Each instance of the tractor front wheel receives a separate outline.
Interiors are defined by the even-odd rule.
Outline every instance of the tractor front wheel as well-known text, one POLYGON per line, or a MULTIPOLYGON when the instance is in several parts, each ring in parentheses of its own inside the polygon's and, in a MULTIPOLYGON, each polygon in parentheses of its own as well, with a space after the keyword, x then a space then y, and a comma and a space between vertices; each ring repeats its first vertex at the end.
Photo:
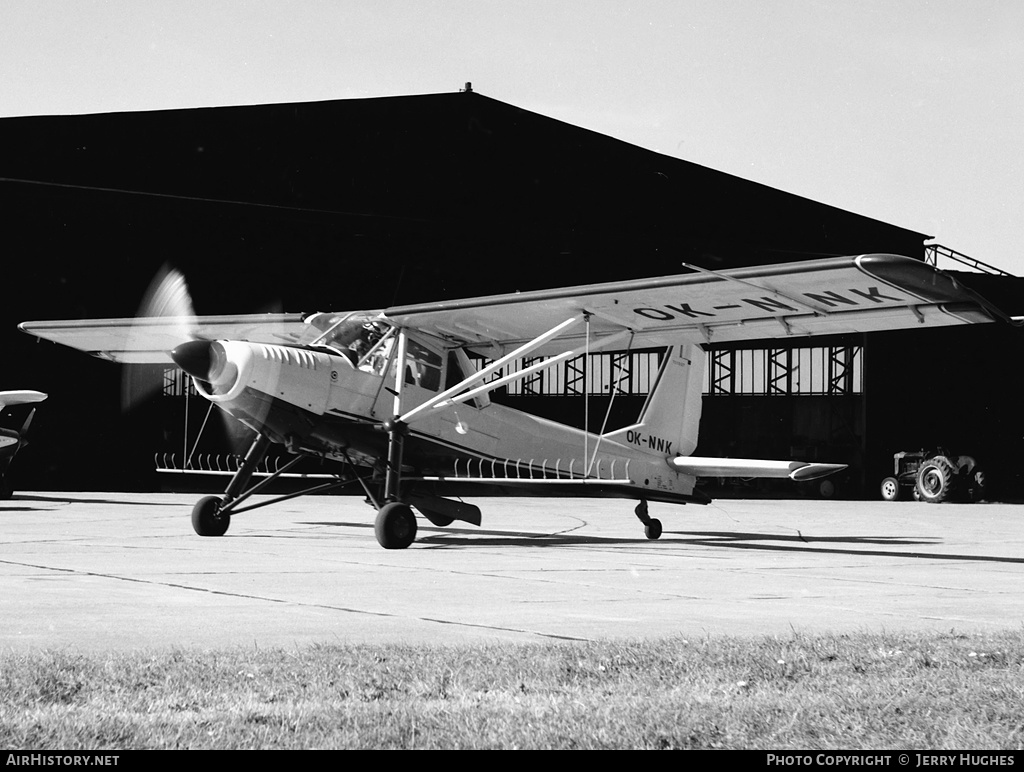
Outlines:
POLYGON ((886 501, 898 501, 901 497, 901 491, 898 479, 894 477, 887 477, 882 481, 880 489, 882 499, 886 501))

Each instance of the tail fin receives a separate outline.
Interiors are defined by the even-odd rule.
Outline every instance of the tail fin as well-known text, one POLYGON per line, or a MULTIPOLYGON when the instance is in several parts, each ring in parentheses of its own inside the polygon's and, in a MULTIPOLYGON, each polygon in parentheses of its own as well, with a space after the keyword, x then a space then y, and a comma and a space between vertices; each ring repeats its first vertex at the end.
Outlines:
POLYGON ((661 456, 690 455, 696 449, 701 412, 705 354, 698 344, 669 347, 661 366, 655 386, 650 393, 637 424, 608 433, 604 438, 617 440, 661 456))

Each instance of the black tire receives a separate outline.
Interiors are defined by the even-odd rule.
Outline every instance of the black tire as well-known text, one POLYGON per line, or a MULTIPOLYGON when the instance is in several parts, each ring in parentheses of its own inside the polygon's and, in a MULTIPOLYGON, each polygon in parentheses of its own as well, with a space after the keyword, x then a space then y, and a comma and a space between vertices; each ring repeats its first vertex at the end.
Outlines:
POLYGON ((13 486, 5 479, 7 478, 0 477, 0 500, 8 500, 12 498, 14 491, 13 486))
POLYGON ((380 545, 386 549, 404 549, 411 545, 415 539, 417 527, 415 516, 410 506, 399 502, 390 502, 382 507, 379 511, 375 521, 375 535, 380 545))
POLYGON ((886 501, 899 501, 902 497, 901 487, 897 478, 893 477, 887 477, 882 482, 880 488, 881 498, 886 501))
POLYGON ((948 498, 952 490, 955 473, 954 466, 944 457, 938 456, 923 463, 919 470, 916 483, 916 488, 922 501, 929 503, 940 503, 948 498))
POLYGON ((221 536, 226 533, 230 524, 230 515, 221 512, 222 503, 220 498, 216 496, 208 496, 199 500, 195 505, 192 512, 192 524, 196 533, 201 536, 221 536))
POLYGON ((659 519, 653 518, 645 525, 645 534, 648 540, 658 540, 662 534, 662 525, 659 519))

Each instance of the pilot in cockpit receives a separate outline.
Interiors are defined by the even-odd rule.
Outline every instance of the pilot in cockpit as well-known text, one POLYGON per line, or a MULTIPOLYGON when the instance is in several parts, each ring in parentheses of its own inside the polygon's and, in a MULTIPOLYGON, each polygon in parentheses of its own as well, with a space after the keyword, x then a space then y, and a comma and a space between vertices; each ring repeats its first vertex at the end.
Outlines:
POLYGON ((382 324, 374 322, 367 322, 362 325, 358 337, 349 345, 349 351, 356 365, 362 364, 361 368, 370 371, 377 371, 377 361, 383 352, 386 360, 386 352, 378 351, 370 360, 363 362, 364 358, 374 349, 384 336, 387 328, 382 324))

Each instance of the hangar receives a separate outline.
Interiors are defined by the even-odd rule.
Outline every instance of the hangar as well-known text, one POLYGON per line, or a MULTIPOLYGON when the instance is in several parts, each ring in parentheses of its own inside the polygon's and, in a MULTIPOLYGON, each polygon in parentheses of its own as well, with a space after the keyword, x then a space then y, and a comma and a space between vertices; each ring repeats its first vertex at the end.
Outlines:
MULTIPOLYGON (((42 389, 52 396, 33 424, 32 447, 17 471, 21 488, 147 489, 161 485, 153 460, 170 452, 184 461, 207 406, 189 408, 188 388, 173 372, 144 374, 155 393, 142 400, 138 378, 130 379, 131 410, 123 410, 121 368, 28 339, 14 328, 25 319, 131 316, 160 265, 173 264, 188 277, 198 313, 343 310, 679 273, 686 262, 709 270, 871 252, 891 252, 925 260, 961 258, 921 234, 642 148, 486 97, 468 87, 458 92, 400 97, 109 114, 0 118, 0 194, 4 205, 7 287, 1 343, 7 360, 1 387, 42 389)), ((896 452, 940 445, 979 457, 1003 496, 1021 496, 1024 419, 1015 381, 1022 332, 996 324, 947 331, 882 333, 813 341, 783 338, 743 347, 711 346, 699 453, 839 461, 852 465, 836 494, 873 497, 896 452)), ((585 389, 606 400, 612 379, 625 384, 613 420, 627 422, 639 409, 656 352, 633 352, 629 357, 601 356, 526 380, 498 398, 571 423, 582 420, 573 397, 585 389)), ((1022 314, 1023 283, 975 260, 963 259, 969 269, 956 275, 1011 313, 1022 314)), ((231 439, 220 437, 201 449, 211 455, 230 452, 231 439)))

